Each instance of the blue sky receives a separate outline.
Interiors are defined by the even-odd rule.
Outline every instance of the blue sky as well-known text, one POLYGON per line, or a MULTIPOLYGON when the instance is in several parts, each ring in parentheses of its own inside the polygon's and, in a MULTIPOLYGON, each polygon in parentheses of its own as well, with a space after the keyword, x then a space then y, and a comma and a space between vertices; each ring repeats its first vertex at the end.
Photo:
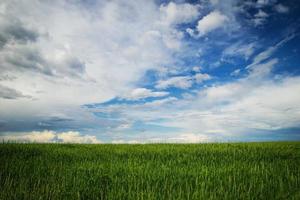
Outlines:
POLYGON ((131 143, 176 142, 190 143, 205 142, 293 140, 300 140, 300 60, 299 56, 300 38, 300 7, 296 0, 246 0, 160 1, 143 0, 139 1, 127 0, 105 1, 100 0, 80 1, 26 1, 3 0, 0 4, 0 140, 47 142, 103 143, 131 143))

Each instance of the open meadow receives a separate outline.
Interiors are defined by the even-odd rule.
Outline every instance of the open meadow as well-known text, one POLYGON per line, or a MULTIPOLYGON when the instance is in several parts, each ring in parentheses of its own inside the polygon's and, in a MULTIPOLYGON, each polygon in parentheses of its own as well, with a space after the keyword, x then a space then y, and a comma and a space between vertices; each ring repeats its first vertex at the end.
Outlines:
POLYGON ((144 145, 106 144, 95 145, 73 144, 11 144, 5 143, 0 145, 0 199, 96 199, 300 199, 300 142, 279 142, 277 143, 235 143, 213 144, 148 144, 144 145))

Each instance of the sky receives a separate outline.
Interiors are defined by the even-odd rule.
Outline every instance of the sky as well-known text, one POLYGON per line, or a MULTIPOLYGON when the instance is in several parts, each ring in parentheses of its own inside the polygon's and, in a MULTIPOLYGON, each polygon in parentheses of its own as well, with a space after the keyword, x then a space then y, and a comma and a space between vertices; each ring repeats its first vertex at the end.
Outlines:
POLYGON ((0 5, 0 141, 78 143, 191 143, 214 142, 300 140, 300 5, 298 0, 209 0, 187 1, 127 0, 1 0, 0 5))

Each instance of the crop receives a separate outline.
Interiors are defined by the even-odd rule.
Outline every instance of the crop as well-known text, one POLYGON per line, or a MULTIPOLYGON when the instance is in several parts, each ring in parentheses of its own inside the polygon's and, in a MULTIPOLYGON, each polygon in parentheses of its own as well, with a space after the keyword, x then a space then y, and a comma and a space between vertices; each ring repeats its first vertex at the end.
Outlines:
POLYGON ((300 199, 300 142, 271 142, 269 143, 234 143, 212 144, 139 144, 135 145, 117 144, 101 144, 97 145, 87 144, 14 144, 8 143, 0 144, 0 199, 125 199, 270 199, 300 199))

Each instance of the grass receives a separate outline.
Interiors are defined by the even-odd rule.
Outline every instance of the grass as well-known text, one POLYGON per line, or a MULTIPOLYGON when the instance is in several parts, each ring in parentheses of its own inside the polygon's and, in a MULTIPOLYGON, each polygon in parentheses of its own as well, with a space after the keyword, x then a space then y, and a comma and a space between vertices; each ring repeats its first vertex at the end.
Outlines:
POLYGON ((159 144, 137 145, 115 145, 109 144, 93 145, 71 144, 0 144, 0 199, 123 199, 266 199, 300 199, 300 142, 280 142, 274 143, 194 144, 159 144))

